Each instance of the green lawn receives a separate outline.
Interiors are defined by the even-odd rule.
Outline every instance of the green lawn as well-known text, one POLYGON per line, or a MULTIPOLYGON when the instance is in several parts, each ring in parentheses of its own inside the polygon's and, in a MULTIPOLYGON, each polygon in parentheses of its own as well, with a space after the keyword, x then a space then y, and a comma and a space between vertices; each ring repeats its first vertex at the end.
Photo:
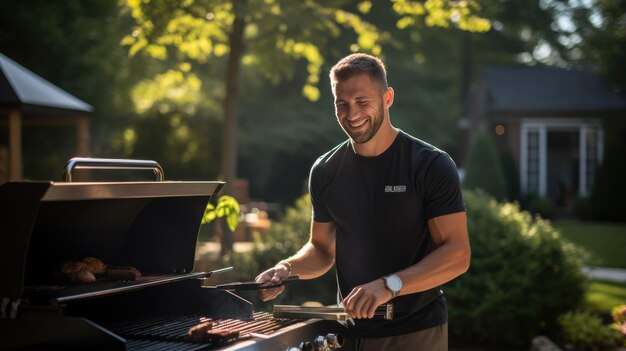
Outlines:
POLYGON ((610 312, 613 307, 620 305, 626 304, 626 285, 621 283, 608 282, 602 281, 592 281, 585 296, 584 306, 593 310, 610 312))
POLYGON ((626 268, 626 224, 611 223, 589 222, 570 220, 558 220, 552 222, 552 225, 560 231, 565 238, 586 249, 593 255, 593 260, 589 265, 619 268, 626 268))

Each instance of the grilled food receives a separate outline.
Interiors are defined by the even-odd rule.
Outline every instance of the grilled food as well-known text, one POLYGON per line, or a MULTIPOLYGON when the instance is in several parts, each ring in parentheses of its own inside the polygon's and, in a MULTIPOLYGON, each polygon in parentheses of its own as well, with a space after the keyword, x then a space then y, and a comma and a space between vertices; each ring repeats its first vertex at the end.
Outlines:
POLYGON ((141 278, 141 273, 137 268, 130 266, 125 266, 105 265, 103 261, 94 257, 86 257, 79 261, 64 261, 59 265, 59 269, 54 271, 54 275, 70 283, 78 284, 91 283, 95 282, 98 277, 105 276, 111 280, 122 281, 134 281, 141 278))
POLYGON ((59 268, 59 272, 63 275, 69 275, 77 273, 81 271, 86 270, 86 265, 84 262, 80 261, 64 261, 60 264, 59 268))
POLYGON ((206 337, 207 332, 211 330, 213 326, 213 322, 210 320, 196 325, 189 329, 188 333, 189 340, 196 342, 207 341, 207 335, 206 337))
POLYGON ((73 273, 67 275, 67 279, 72 283, 83 284, 96 282, 96 278, 95 276, 92 272, 85 270, 81 270, 81 271, 73 273))
POLYGON ((93 257, 85 257, 82 262, 85 266, 85 269, 93 274, 93 275, 98 276, 104 275, 106 272, 106 266, 100 259, 93 257))
POLYGON ((137 280, 141 278, 141 272, 137 268, 130 266, 120 266, 108 265, 106 273, 107 278, 114 280, 121 281, 133 281, 137 280))

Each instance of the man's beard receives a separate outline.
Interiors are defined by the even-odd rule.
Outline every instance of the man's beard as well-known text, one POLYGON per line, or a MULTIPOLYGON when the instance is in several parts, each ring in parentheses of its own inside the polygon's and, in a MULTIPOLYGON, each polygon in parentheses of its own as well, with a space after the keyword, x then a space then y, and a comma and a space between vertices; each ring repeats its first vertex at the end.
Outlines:
POLYGON ((384 110, 381 103, 380 108, 375 112, 377 112, 375 116, 368 116, 368 120, 365 124, 369 123, 369 127, 365 130, 361 132, 355 133, 350 132, 351 129, 346 119, 344 119, 344 123, 342 123, 342 128, 345 132, 355 144, 361 144, 366 143, 372 139, 376 134, 382 124, 384 118, 383 117, 384 110))

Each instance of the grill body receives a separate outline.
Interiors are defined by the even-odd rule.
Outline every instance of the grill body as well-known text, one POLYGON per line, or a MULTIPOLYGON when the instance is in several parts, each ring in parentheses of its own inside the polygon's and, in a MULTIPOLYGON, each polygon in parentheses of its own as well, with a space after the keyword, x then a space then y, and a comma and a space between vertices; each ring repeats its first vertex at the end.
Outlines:
POLYGON ((198 230, 207 202, 223 186, 221 182, 62 183, 47 182, 7 182, 0 185, 0 227, 3 244, 0 248, 0 295, 2 299, 0 325, 0 349, 81 350, 283 350, 322 335, 341 331, 341 326, 333 321, 276 319, 267 314, 254 312, 251 303, 232 292, 203 286, 203 280, 213 272, 194 272, 193 267, 198 230), (134 266, 142 272, 142 278, 128 283, 100 279, 92 284, 77 285, 59 281, 52 272, 64 260, 78 260, 89 256, 98 258, 109 264, 134 266), (214 327, 239 331, 238 337, 220 342, 192 343, 186 336, 189 328, 207 319, 213 319, 214 327))

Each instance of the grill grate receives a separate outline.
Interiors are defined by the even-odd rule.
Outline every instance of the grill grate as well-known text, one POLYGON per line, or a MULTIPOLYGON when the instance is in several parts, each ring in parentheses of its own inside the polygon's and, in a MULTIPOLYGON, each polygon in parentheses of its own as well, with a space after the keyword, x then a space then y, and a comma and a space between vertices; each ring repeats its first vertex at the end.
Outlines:
POLYGON ((127 350, 140 351, 146 350, 147 351, 187 351, 206 350, 208 346, 204 345, 185 343, 181 343, 169 342, 146 340, 134 340, 132 339, 127 341, 126 348, 127 350))
MULTIPOLYGON (((148 319, 124 321, 108 326, 113 332, 133 342, 128 344, 128 348, 134 350, 141 350, 145 349, 156 350, 173 350, 197 350, 220 345, 207 343, 198 344, 190 342, 187 338, 187 333, 190 328, 209 319, 205 316, 195 315, 172 317, 159 317, 148 319), (159 348, 154 347, 158 344, 159 348)), ((213 330, 226 329, 239 332, 240 336, 236 341, 252 338, 254 334, 268 335, 284 327, 300 322, 297 320, 273 318, 270 313, 262 312, 255 312, 251 320, 229 319, 213 320, 213 330)))

